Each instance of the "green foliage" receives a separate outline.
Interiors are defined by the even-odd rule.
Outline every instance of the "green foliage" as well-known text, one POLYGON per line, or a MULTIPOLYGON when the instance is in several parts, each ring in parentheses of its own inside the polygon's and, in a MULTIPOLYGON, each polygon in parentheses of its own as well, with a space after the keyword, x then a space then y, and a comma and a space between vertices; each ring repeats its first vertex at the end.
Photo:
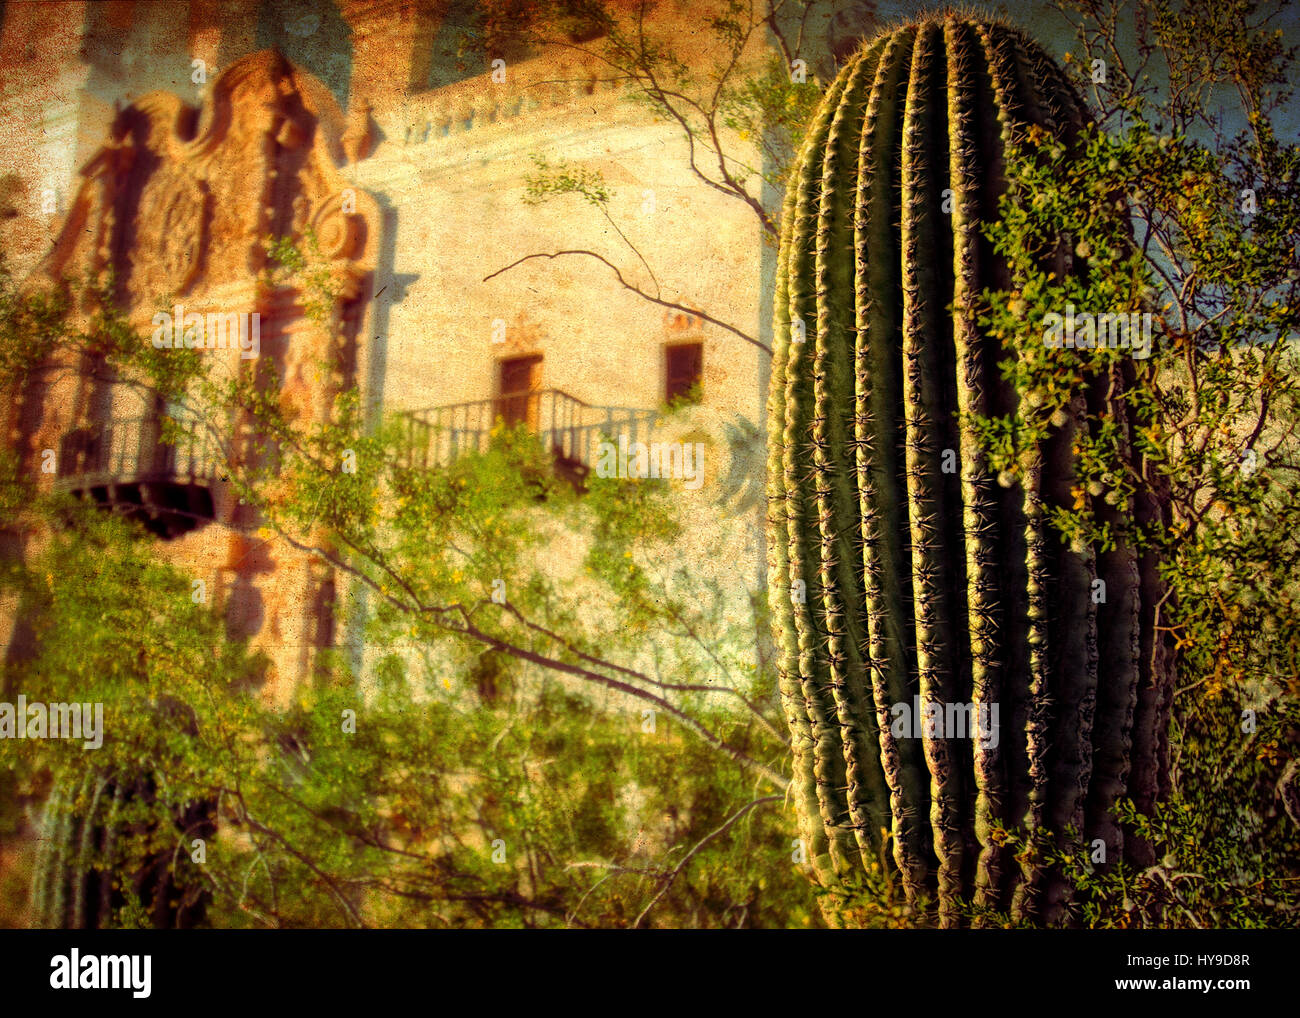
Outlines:
POLYGON ((796 144, 811 120, 822 97, 823 85, 814 78, 798 81, 792 75, 790 67, 781 55, 771 54, 761 71, 745 76, 734 89, 728 90, 721 98, 722 122, 737 134, 741 141, 759 144, 764 157, 761 172, 765 180, 774 187, 784 188, 788 183, 796 144))
MULTIPOLYGON (((198 800, 219 803, 222 829, 201 869, 213 925, 630 925, 684 852, 736 809, 749 794, 711 750, 660 714, 653 733, 643 733, 641 713, 611 702, 602 707, 576 689, 491 652, 435 657, 432 632, 402 645, 400 612, 378 612, 371 631, 387 631, 390 651, 375 662, 373 695, 366 695, 340 676, 322 678, 286 711, 266 707, 253 694, 263 673, 260 661, 224 639, 218 616, 190 601, 187 579, 154 559, 147 543, 114 520, 64 507, 64 525, 43 555, 5 577, 38 636, 40 653, 7 679, 32 700, 105 702, 108 739, 93 764, 163 778, 155 818, 198 800), (193 740, 140 707, 165 694, 194 708, 199 735, 193 740), (356 711, 356 732, 346 733, 341 719, 356 711), (496 839, 505 844, 505 862, 491 858, 496 839)), ((793 866, 754 865, 786 858, 780 814, 769 806, 751 811, 729 834, 701 850, 649 917, 657 925, 779 925, 811 921, 803 878, 793 866)), ((37 795, 51 769, 84 767, 88 758, 78 744, 5 741, 3 766, 23 794, 37 795)), ((451 512, 469 531, 484 525, 496 506, 492 494, 470 495, 465 473, 429 499, 464 499, 451 512)), ((650 610, 649 593, 609 552, 595 549, 592 567, 622 585, 629 623, 650 610)), ((178 845, 166 824, 132 846, 129 857, 138 861, 178 845)), ((697 716, 723 730, 745 728, 732 712, 702 706, 697 716)), ((466 604, 482 596, 465 577, 438 575, 466 604)), ((616 544, 626 519, 607 521, 602 542, 616 544)), ((435 583, 434 570, 410 584, 435 583)))
POLYGON ((1297 825, 1282 810, 1277 786, 1293 752, 1300 669, 1300 579, 1296 572, 1300 501, 1300 371, 1296 343, 1300 272, 1293 240, 1300 229, 1300 146, 1279 141, 1277 117, 1285 107, 1294 55, 1270 26, 1273 4, 1148 4, 1133 26, 1149 77, 1136 74, 1117 35, 1129 22, 1119 6, 1086 1, 1059 5, 1080 31, 1084 59, 1066 58, 1100 116, 1072 152, 1041 133, 1030 132, 1008 163, 1015 184, 987 235, 1013 268, 1011 288, 987 293, 983 324, 1015 350, 1002 373, 1025 399, 1026 412, 975 421, 994 468, 1010 472, 1067 407, 1080 382, 1081 355, 1043 347, 1042 316, 1067 308, 1151 312, 1155 324, 1152 357, 1134 364, 1128 350, 1087 351, 1088 360, 1128 372, 1127 402, 1142 425, 1130 436, 1144 467, 1124 455, 1125 434, 1102 415, 1089 414, 1090 436, 1075 443, 1074 503, 1053 513, 1053 525, 1068 540, 1109 547, 1124 539, 1159 556, 1166 591, 1159 622, 1177 643, 1179 675, 1170 728, 1172 768, 1170 800, 1148 816, 1124 806, 1123 823, 1153 846, 1155 865, 1093 871, 1073 855, 1054 855, 1073 872, 1079 897, 1069 906, 1072 920, 1095 926, 1293 926, 1297 904, 1297 825), (1168 510, 1165 522, 1141 518, 1136 500, 1154 486, 1168 510), (1047 256, 1062 237, 1068 271, 1060 272, 1047 256), (1108 61, 1107 81, 1094 84, 1088 69, 1096 58, 1108 61), (1259 717, 1257 730, 1243 728, 1244 711, 1259 717))
POLYGON ((343 284, 320 249, 318 239, 309 227, 299 247, 288 237, 276 238, 265 246, 272 263, 267 284, 293 282, 303 296, 303 312, 309 320, 321 325, 330 325, 329 319, 343 289, 343 284))
POLYGON ((696 381, 686 390, 673 397, 661 405, 661 412, 668 414, 676 413, 688 407, 697 405, 703 402, 703 387, 701 381, 696 381))
POLYGON ((532 159, 538 173, 526 179, 525 204, 538 204, 552 196, 564 194, 577 194, 593 205, 606 205, 610 198, 610 192, 600 172, 583 167, 576 167, 563 160, 553 166, 544 156, 533 154, 532 159))
MULTIPOLYGON (((270 662, 226 634, 221 604, 195 605, 188 576, 160 559, 148 535, 83 503, 40 493, 11 454, 2 461, 0 500, 10 532, 50 535, 27 555, 4 559, 3 591, 30 630, 29 654, 7 663, 3 685, 36 701, 104 702, 108 738, 97 752, 51 739, 0 744, 6 837, 31 830, 22 816, 60 787, 45 822, 57 836, 37 915, 58 923, 76 879, 86 772, 144 777, 158 788, 121 815, 119 849, 95 862, 116 881, 120 905, 101 922, 128 926, 155 922, 149 902, 130 892, 141 870, 167 858, 185 894, 207 896, 206 922, 216 926, 807 925, 819 922, 805 878, 790 860, 781 800, 783 741, 772 715, 771 681, 753 661, 753 626, 737 623, 725 597, 671 553, 682 527, 670 496, 655 486, 593 478, 584 499, 556 477, 550 455, 529 433, 498 425, 486 450, 442 467, 412 467, 409 435, 398 420, 365 426, 355 391, 341 391, 330 422, 304 424, 279 403, 268 375, 210 376, 182 355, 183 372, 130 332, 107 299, 95 319, 49 317, 62 331, 56 353, 74 357, 105 334, 104 365, 146 392, 168 391, 175 408, 233 448, 220 422, 240 414, 264 459, 227 457, 231 486, 262 519, 252 543, 281 542, 313 552, 365 595, 340 620, 367 648, 355 674, 347 647, 321 657, 314 680, 285 707, 263 697, 270 662), (206 803, 220 824, 200 866, 188 863, 193 832, 179 829, 174 818, 206 803), (168 723, 157 705, 175 700, 193 712, 196 735, 168 723), (571 576, 557 575, 551 556, 557 539, 575 547, 571 576), (504 604, 492 599, 498 578, 506 581, 504 604)), ((294 281, 328 309, 332 293, 307 244, 275 243, 267 286, 294 281)), ((17 329, 4 337, 7 352, 50 298, 8 293, 17 329)), ((49 359, 33 358, 25 378, 49 369, 49 359)))

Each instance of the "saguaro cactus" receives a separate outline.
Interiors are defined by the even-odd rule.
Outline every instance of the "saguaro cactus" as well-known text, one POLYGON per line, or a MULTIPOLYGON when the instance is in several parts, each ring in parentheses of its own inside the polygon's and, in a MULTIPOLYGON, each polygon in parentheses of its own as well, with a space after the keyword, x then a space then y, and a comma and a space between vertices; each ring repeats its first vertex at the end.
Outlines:
POLYGON ((212 838, 215 828, 212 803, 196 802, 164 819, 159 816, 153 779, 147 776, 128 783, 94 770, 81 774, 71 774, 56 782, 46 806, 43 836, 34 871, 31 923, 32 927, 78 929, 112 926, 120 909, 132 898, 153 928, 189 928, 202 921, 207 903, 206 887, 190 867, 190 847, 193 838, 212 838), (155 833, 161 823, 167 828, 168 850, 152 852, 143 859, 129 855, 124 846, 129 838, 155 833))
POLYGON ((769 397, 769 584, 783 700, 794 746, 794 790, 802 837, 820 882, 841 890, 882 856, 913 903, 931 902, 942 925, 960 924, 964 903, 1036 921, 1057 921, 1071 888, 1035 851, 1011 854, 998 829, 1064 845, 1068 828, 1101 860, 1142 859, 1145 847, 1113 821, 1113 806, 1122 795, 1147 808, 1167 789, 1168 656, 1152 625, 1160 590, 1153 561, 1122 541, 1116 548, 1069 547, 1048 522, 1051 508, 1071 502, 1073 440, 1100 413, 1132 429, 1118 392, 1132 367, 1100 369, 1015 477, 992 476, 967 416, 1012 413, 1020 397, 998 372, 1007 351, 978 327, 976 306, 982 290, 1007 288, 1009 273, 979 229, 998 214, 1009 149, 1035 124, 1069 146, 1086 120, 1084 108, 1052 60, 1012 27, 944 15, 883 34, 860 49, 831 85, 805 139, 785 200, 775 312, 776 341, 769 397), (998 711, 999 729, 986 734, 898 724, 916 697, 946 721, 998 711))
MULTIPOLYGON (((131 905, 154 928, 189 928, 203 921, 208 901, 207 884, 193 868, 190 855, 194 839, 211 839, 216 833, 215 802, 201 799, 177 806, 166 802, 167 796, 159 794, 163 770, 136 772, 127 776, 110 768, 93 766, 85 770, 68 770, 56 777, 46 803, 40 844, 34 867, 30 924, 34 927, 71 929, 100 928, 117 923, 124 907, 131 905)), ((191 708, 170 697, 163 697, 150 708, 161 724, 172 726, 192 737, 198 734, 197 720, 191 708)))

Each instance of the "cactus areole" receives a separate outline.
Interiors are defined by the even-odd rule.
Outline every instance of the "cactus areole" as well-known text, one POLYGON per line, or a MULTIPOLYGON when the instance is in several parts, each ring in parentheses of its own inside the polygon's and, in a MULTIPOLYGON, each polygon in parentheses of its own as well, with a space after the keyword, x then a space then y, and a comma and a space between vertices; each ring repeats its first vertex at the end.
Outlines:
POLYGON ((1049 521, 1050 511, 1071 501, 1073 440, 1099 415, 1133 428, 1116 390, 1132 368, 1101 368, 1012 479, 987 469, 967 415, 999 416, 1016 411, 1018 396, 998 371, 1007 354, 977 323, 981 291, 1009 289, 1008 270, 982 233, 1007 189, 1006 154, 1033 123, 1070 145, 1087 119, 1084 107, 1050 57, 1011 26, 943 15, 886 33, 862 47, 831 84, 804 140, 785 199, 775 302, 775 346, 769 396, 768 529, 770 599, 782 698, 793 741, 793 793, 806 855, 838 923, 857 922, 852 901, 889 881, 914 909, 948 927, 997 915, 1035 923, 1064 921, 1072 883, 1041 856, 1044 847, 1069 850, 1099 866, 1142 861, 1149 848, 1113 819, 1116 800, 1128 796, 1145 812, 1168 790, 1169 654, 1153 623, 1160 590, 1153 559, 1124 543, 1107 550, 1064 542, 1049 521), (1025 840, 1032 852, 1006 846, 1003 830, 1025 840))

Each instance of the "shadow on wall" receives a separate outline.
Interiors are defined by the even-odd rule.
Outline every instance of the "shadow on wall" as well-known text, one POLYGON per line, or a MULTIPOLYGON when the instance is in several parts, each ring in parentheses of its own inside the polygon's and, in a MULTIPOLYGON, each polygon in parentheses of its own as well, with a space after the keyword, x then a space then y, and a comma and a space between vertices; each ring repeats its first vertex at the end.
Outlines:
POLYGON ((296 65, 306 69, 329 88, 342 110, 347 111, 351 79, 353 55, 350 30, 334 3, 321 3, 316 0, 266 0, 259 6, 255 51, 274 47, 296 65))

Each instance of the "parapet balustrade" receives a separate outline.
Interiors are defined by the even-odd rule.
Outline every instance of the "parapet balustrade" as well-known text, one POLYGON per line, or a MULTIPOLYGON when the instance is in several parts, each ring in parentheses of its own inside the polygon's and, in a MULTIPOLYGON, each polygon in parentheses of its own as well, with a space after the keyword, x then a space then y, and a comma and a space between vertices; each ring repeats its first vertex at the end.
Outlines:
POLYGON ((399 115, 378 113, 377 118, 386 132, 406 146, 420 145, 484 126, 581 101, 589 105, 613 99, 624 83, 611 77, 609 68, 591 59, 558 62, 535 58, 507 67, 505 84, 496 83, 488 73, 407 97, 399 115))

